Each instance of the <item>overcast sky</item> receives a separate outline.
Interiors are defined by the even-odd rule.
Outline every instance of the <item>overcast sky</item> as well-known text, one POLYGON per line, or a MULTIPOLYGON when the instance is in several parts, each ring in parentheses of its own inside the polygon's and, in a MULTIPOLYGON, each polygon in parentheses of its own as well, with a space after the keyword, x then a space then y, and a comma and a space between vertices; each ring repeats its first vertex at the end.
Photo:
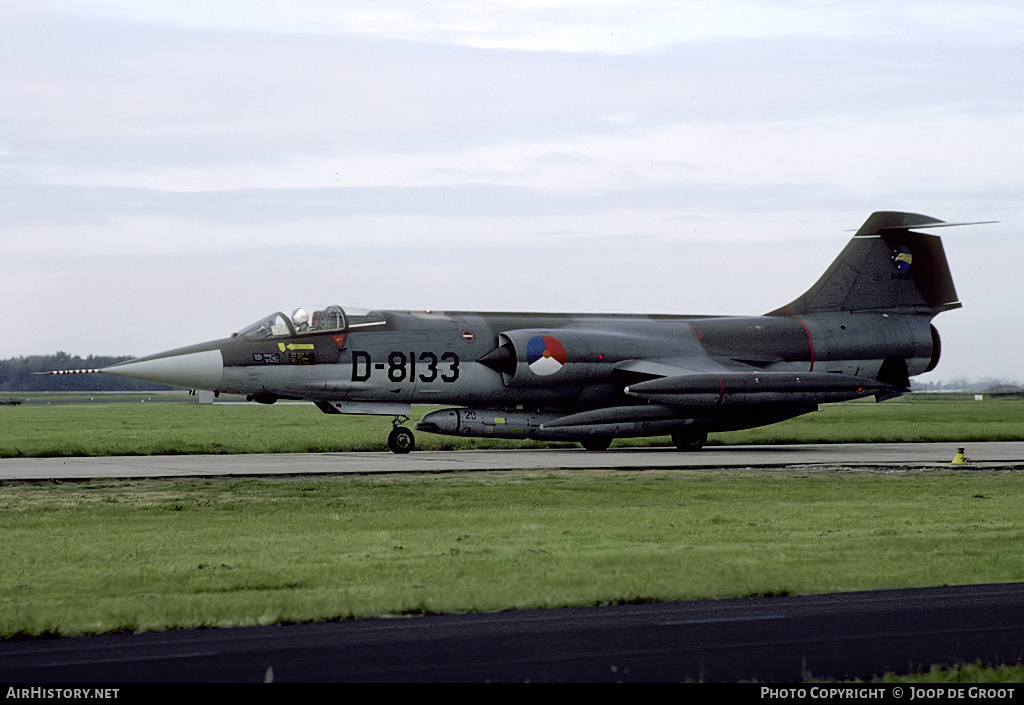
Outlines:
POLYGON ((941 230, 963 309, 938 316, 944 359, 920 381, 996 377, 1024 380, 1024 239, 1024 11, 1019 0, 1001 2, 601 1, 503 0, 469 2, 3 0, 0 11, 0 358, 56 352, 141 355, 227 335, 273 311, 307 302, 371 308, 759 314, 791 301, 814 282, 872 210, 907 210, 950 221, 1000 220, 1000 224, 941 230))

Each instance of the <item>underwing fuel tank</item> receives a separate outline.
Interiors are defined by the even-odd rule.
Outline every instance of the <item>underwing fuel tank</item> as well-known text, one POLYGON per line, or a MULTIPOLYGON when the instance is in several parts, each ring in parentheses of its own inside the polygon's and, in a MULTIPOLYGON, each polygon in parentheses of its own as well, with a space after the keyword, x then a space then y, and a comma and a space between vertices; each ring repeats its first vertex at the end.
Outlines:
POLYGON ((503 438, 536 438, 542 424, 559 417, 559 414, 552 414, 494 409, 444 409, 426 414, 416 425, 416 430, 445 435, 503 438))
POLYGON ((512 410, 472 408, 450 408, 428 413, 416 425, 416 430, 443 435, 473 437, 559 441, 579 441, 589 438, 607 438, 668 434, 708 423, 707 419, 680 419, 673 409, 657 404, 599 410, 578 415, 512 410))
POLYGON ((494 409, 472 409, 452 408, 428 413, 416 425, 416 430, 444 435, 510 439, 525 439, 559 441, 576 441, 589 437, 613 437, 622 433, 636 432, 641 424, 630 422, 623 424, 593 424, 574 426, 569 429, 558 428, 546 429, 543 424, 559 419, 563 414, 494 409))

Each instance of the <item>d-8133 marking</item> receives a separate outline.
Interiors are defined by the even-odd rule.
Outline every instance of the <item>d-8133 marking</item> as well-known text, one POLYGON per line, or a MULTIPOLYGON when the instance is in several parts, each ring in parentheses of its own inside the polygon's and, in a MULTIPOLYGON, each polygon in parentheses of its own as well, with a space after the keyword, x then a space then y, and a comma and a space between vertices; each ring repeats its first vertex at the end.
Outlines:
POLYGON ((357 382, 366 381, 370 378, 372 369, 386 370, 390 382, 416 382, 430 383, 439 380, 445 383, 452 383, 458 380, 460 373, 460 359, 455 352, 445 352, 439 356, 432 352, 417 352, 391 351, 388 355, 388 363, 373 363, 370 353, 355 350, 352 354, 352 381, 357 382))

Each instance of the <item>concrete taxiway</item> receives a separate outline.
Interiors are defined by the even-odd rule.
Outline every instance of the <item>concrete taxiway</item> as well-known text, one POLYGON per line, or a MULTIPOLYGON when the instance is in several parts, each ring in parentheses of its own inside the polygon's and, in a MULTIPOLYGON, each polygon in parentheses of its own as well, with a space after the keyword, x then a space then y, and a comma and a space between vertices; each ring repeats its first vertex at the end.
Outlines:
POLYGON ((623 448, 597 452, 574 449, 550 450, 418 451, 405 455, 377 452, 300 454, 140 456, 73 458, 26 458, 0 459, 0 481, 108 478, 248 476, 339 474, 366 474, 408 472, 430 473, 546 469, 676 469, 707 470, 749 468, 762 469, 813 468, 886 469, 1024 469, 1024 442, 963 443, 971 464, 954 466, 951 462, 959 446, 954 443, 824 444, 776 446, 713 446, 694 453, 680 452, 672 448, 623 448))

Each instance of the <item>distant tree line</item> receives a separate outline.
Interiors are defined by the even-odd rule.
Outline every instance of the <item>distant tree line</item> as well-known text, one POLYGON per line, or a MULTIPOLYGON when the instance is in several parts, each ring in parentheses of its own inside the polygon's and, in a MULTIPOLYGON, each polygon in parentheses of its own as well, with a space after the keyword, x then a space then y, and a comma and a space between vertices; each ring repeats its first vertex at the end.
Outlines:
POLYGON ((12 358, 0 361, 0 392, 82 391, 86 392, 119 391, 129 392, 142 391, 160 391, 174 389, 168 386, 130 380, 109 375, 97 374, 35 375, 33 373, 60 370, 102 368, 131 359, 131 356, 73 356, 65 352, 58 352, 53 355, 42 355, 12 358))
POLYGON ((961 378, 947 381, 934 381, 923 383, 911 379, 911 390, 928 392, 951 391, 998 394, 1017 394, 1024 393, 1024 386, 1014 381, 994 379, 971 380, 961 378))

